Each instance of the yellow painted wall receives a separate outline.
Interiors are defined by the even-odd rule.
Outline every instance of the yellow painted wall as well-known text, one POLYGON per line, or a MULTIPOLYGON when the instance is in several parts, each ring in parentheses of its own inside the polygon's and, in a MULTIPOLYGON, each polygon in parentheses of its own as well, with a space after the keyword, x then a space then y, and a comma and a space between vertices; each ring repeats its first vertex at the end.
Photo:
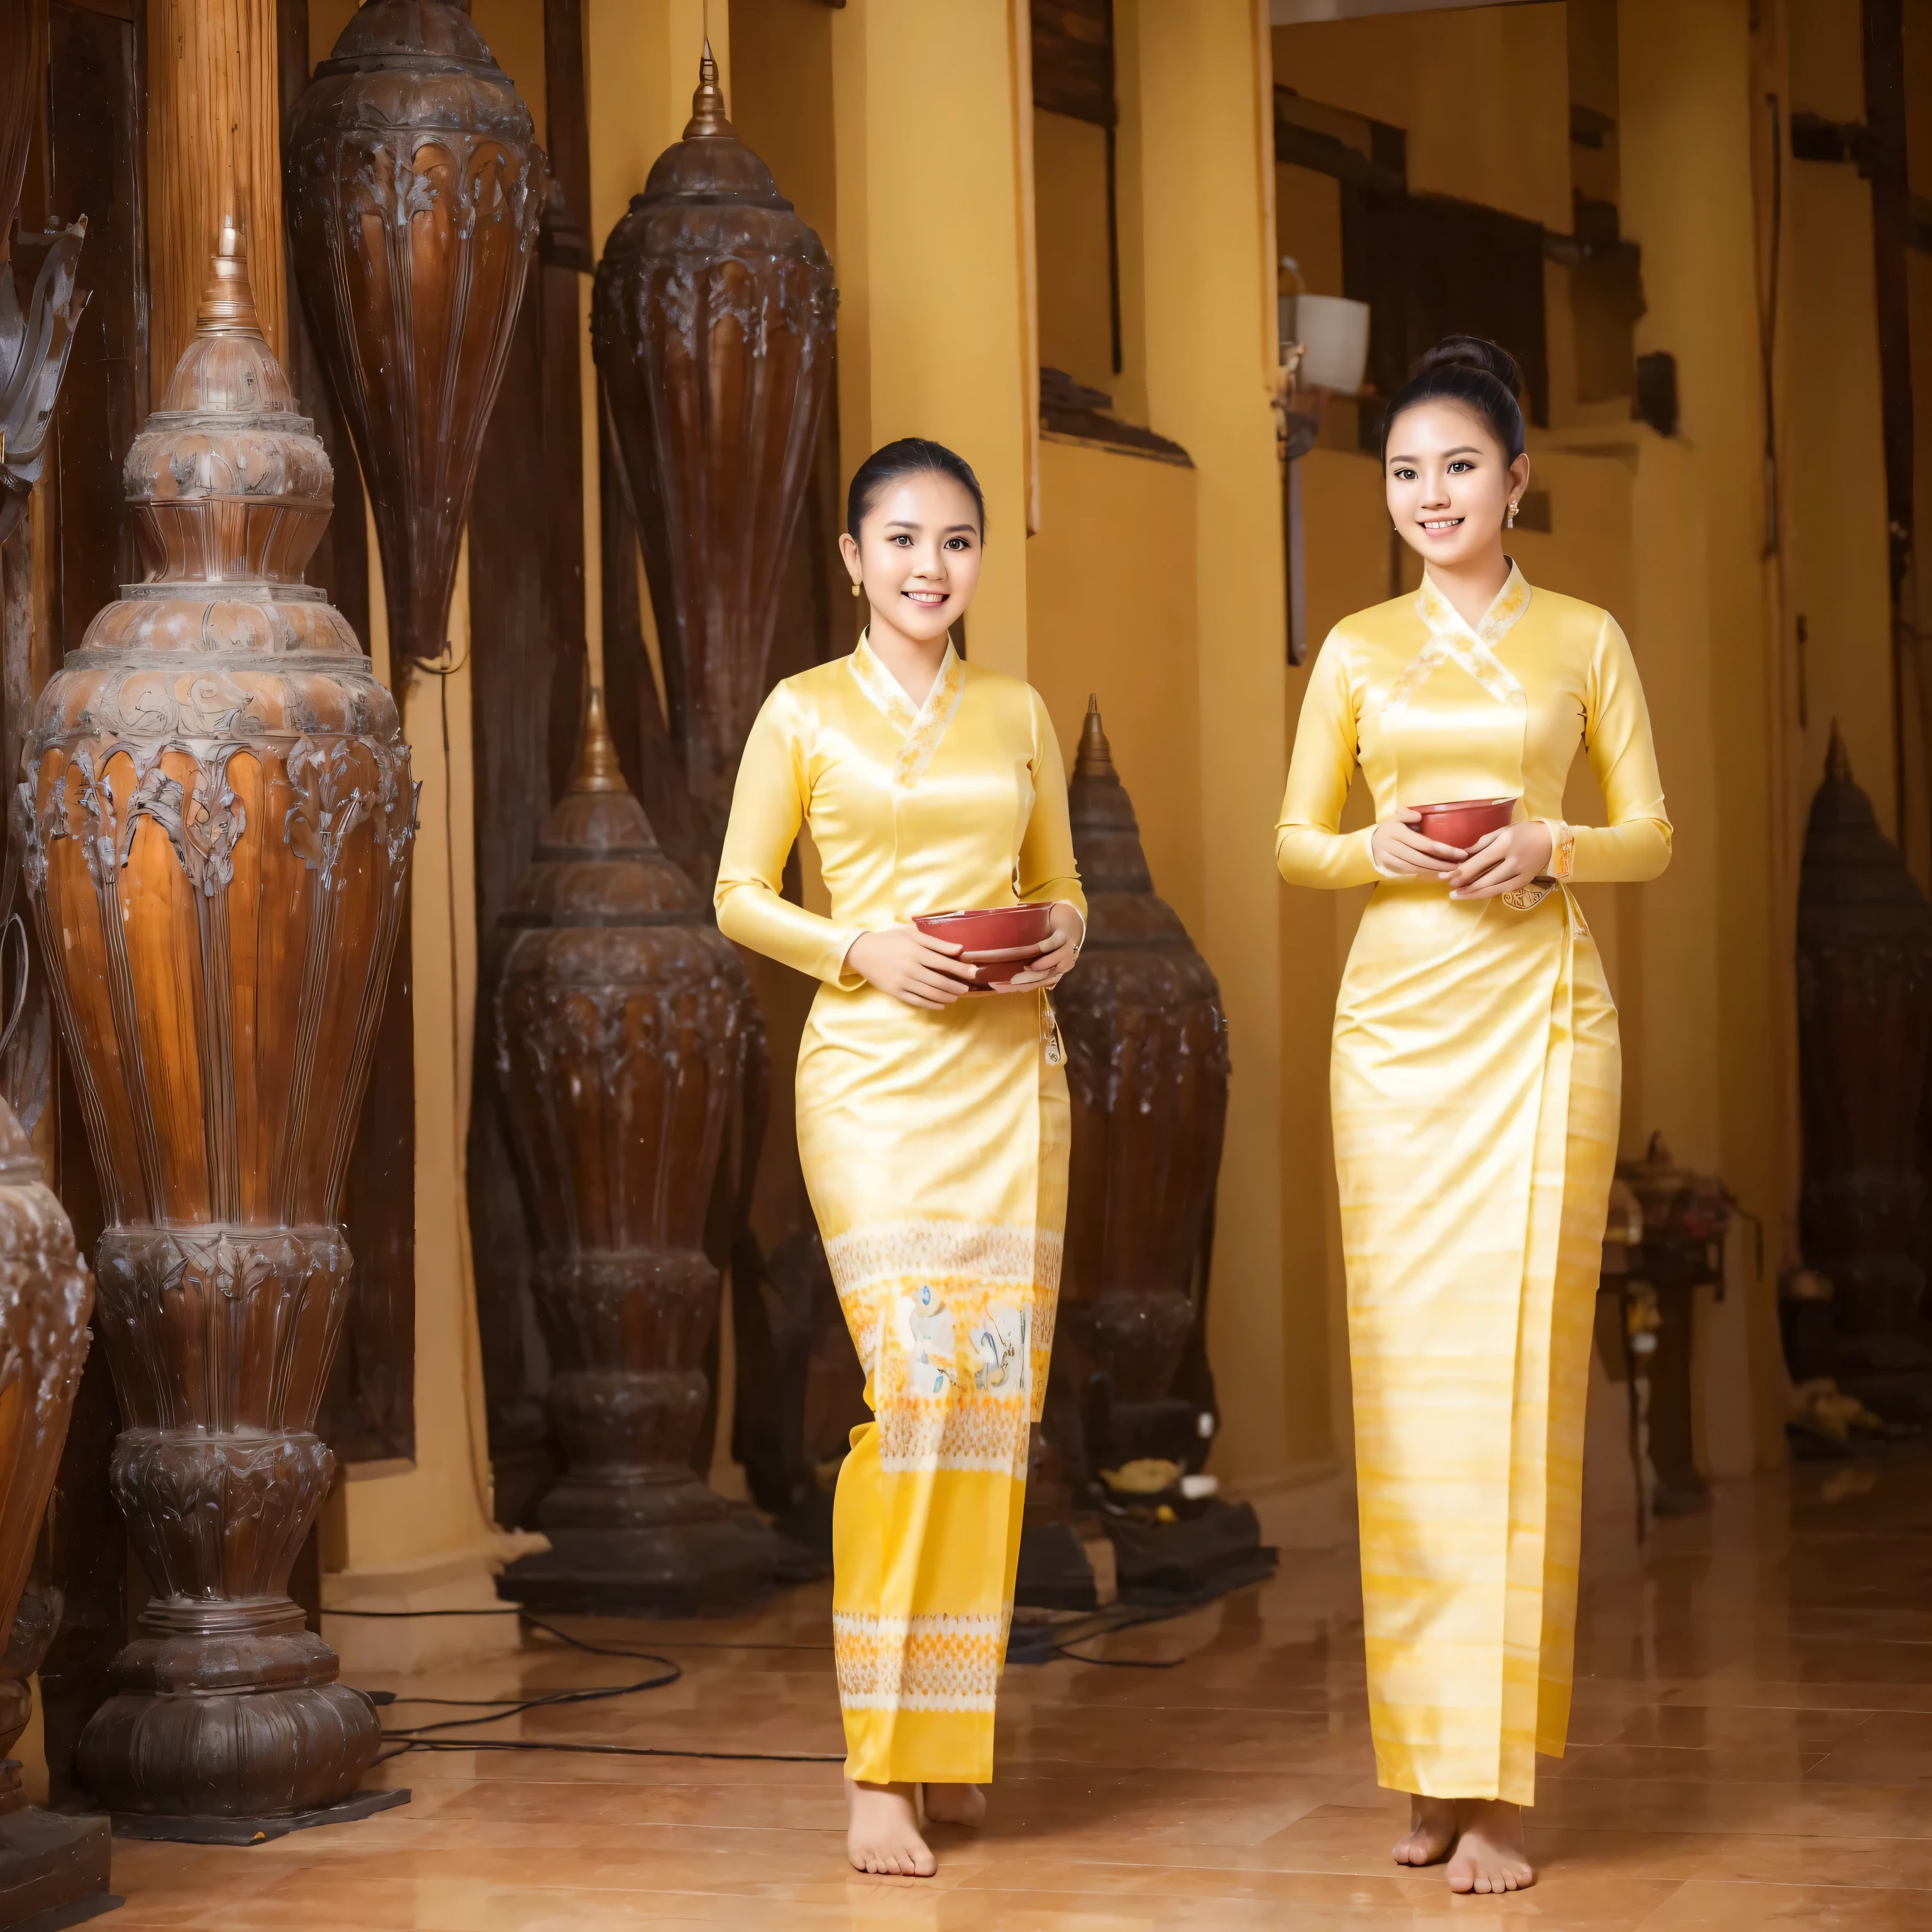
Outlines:
POLYGON ((778 188, 819 237, 836 264, 838 260, 836 154, 832 118, 832 24, 829 10, 814 0, 732 0, 733 84, 728 105, 740 136, 770 166, 778 188))
MULTIPOLYGON (((1790 978, 1792 853, 1779 849, 1787 718, 1780 644, 1768 621, 1761 478, 1763 427, 1756 341, 1749 16, 1747 0, 1717 0, 1689 9, 1669 0, 1622 0, 1620 34, 1623 231, 1641 244, 1648 313, 1638 326, 1639 351, 1666 347, 1677 357, 1683 410, 1681 436, 1644 454, 1636 493, 1636 622, 1646 642, 1643 664, 1678 838, 1672 868, 1644 898, 1647 1088, 1679 1158, 1724 1174, 1741 1198, 1777 1231, 1796 1198, 1796 1145, 1790 978)), ((1719 1474, 1781 1457, 1780 1375, 1772 1284, 1737 1280, 1749 1244, 1732 1244, 1733 1280, 1742 1288, 1711 1324, 1732 1358, 1708 1384, 1713 1396, 1754 1387, 1754 1412, 1714 1419, 1711 1452, 1719 1474)))
POLYGON ((1282 27, 1273 31, 1275 80, 1314 100, 1407 129, 1410 187, 1480 202, 1568 232, 1571 220, 1565 8, 1546 4, 1469 9, 1438 14, 1388 16, 1282 27))
POLYGON ((1042 364, 1062 370, 1083 383, 1112 394, 1114 388, 1109 282, 1106 131, 1099 126, 1056 113, 1036 110, 1034 116, 1036 239, 1039 273, 1040 351, 1042 364))
POLYGON ((1209 1341, 1226 1422, 1216 1466, 1226 1478, 1255 1478, 1329 1456, 1335 1448, 1327 1336, 1328 1258, 1315 1158, 1297 1164, 1308 1185, 1298 1198, 1284 1170, 1284 1144, 1319 1119, 1319 1088, 1290 1091, 1284 1082, 1283 976, 1304 1011, 1320 1005, 1327 978, 1284 946, 1270 836, 1286 776, 1286 620, 1278 472, 1268 398, 1275 375, 1272 123, 1266 7, 1254 0, 1201 0, 1184 9, 1150 0, 1118 0, 1119 87, 1136 105, 1134 196, 1145 268, 1138 298, 1144 326, 1148 421, 1188 448, 1197 466, 1196 528, 1204 916, 1196 936, 1220 980, 1229 1018, 1233 1079, 1220 1192, 1209 1341))
POLYGON ((1046 437, 1042 442, 1043 494, 1052 510, 1031 544, 1028 563, 1029 678, 1046 700, 1070 772, 1090 693, 1098 697, 1116 766, 1134 803, 1154 882, 1198 940, 1206 924, 1198 706, 1198 586, 1195 563, 1196 477, 1190 470, 1046 437))
MULTIPOLYGON (((1792 601, 1809 632, 1803 656, 1807 712, 1796 782, 1807 799, 1822 777, 1833 718, 1840 721, 1856 775, 1871 796, 1882 826, 1897 833, 1888 549, 1870 186, 1851 164, 1790 160, 1786 186, 1786 232, 1793 271, 1786 284, 1786 357, 1798 379, 1790 383, 1785 420, 1792 601)), ((1854 122, 1864 116, 1860 12, 1856 0, 1789 0, 1790 110, 1854 122)))
POLYGON ((831 21, 836 140, 838 268, 842 298, 838 377, 842 467, 848 478, 871 449, 902 436, 928 436, 952 447, 972 465, 986 493, 988 524, 983 574, 968 630, 973 660, 1024 676, 1028 664, 1026 532, 1034 518, 1037 378, 1030 244, 1031 117, 1025 75, 1030 49, 1024 0, 851 0, 831 21))

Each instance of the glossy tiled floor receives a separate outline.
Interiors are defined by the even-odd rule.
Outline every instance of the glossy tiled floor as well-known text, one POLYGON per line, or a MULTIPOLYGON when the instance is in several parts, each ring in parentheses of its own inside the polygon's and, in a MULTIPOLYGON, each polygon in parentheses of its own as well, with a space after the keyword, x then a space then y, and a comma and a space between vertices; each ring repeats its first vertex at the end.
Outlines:
MULTIPOLYGON (((935 1880, 861 1880, 844 1865, 837 1766, 552 1755, 410 1754, 379 1774, 414 1791, 406 1809, 244 1850, 118 1844, 115 1882, 129 1903, 103 1927, 235 1932, 552 1932, 683 1928, 932 1928, 935 1932, 1134 1932, 1152 1928, 1491 1926, 1880 1932, 1932 1928, 1932 1454, 1913 1451, 1722 1493, 1712 1516, 1664 1526, 1640 1561, 1612 1520, 1592 1528, 1570 1754, 1547 1772, 1530 1839, 1542 1882, 1510 1900, 1450 1899, 1438 1872, 1400 1876, 1387 1858, 1401 1807, 1374 1785, 1366 1729, 1358 1593, 1342 1511, 1308 1494, 1276 1504, 1271 1529, 1289 1544, 1279 1581, 1188 1617, 1088 1646, 1114 1662, 1182 1660, 1153 1671, 1065 1661, 1008 1672, 990 1827, 976 1837, 940 1832, 935 1880)), ((839 1730, 826 1652, 827 1592, 794 1592, 763 1616, 724 1626, 579 1626, 628 1642, 655 1639, 686 1668, 672 1688, 520 1720, 525 1735, 717 1750, 836 1752, 839 1730), (682 1648, 687 1638, 798 1648, 682 1648)), ((626 1666, 542 1646, 513 1660, 392 1688, 451 1696, 622 1680, 626 1666)))

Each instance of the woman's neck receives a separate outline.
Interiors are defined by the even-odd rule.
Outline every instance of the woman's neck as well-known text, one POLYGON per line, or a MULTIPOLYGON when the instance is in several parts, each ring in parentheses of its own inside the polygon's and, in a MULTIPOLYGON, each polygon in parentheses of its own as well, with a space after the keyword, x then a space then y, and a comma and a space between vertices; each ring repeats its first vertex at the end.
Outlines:
POLYGON ((868 628, 867 641, 872 652, 915 705, 923 705, 938 676, 950 640, 950 633, 930 640, 910 637, 882 618, 874 608, 868 628))
POLYGON ((1425 562, 1425 574, 1472 630, 1478 628, 1509 579, 1512 562, 1498 542, 1494 550, 1459 566, 1425 562))

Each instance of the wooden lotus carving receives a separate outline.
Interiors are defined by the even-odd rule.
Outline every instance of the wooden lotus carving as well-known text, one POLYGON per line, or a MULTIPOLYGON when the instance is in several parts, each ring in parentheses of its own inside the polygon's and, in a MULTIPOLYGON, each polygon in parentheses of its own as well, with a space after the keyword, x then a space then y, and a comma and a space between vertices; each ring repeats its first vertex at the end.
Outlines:
POLYGON ((1226 1023, 1216 981, 1172 908, 1154 894, 1130 801, 1114 770, 1096 706, 1088 712, 1069 791, 1073 839, 1091 910, 1081 966, 1055 995, 1068 1050, 1073 1126, 1061 1323, 1108 1384, 1105 1439, 1089 1443, 1091 1455, 1195 1460, 1199 1442, 1194 1406, 1171 1392, 1196 1318, 1193 1292, 1218 1178, 1229 1077, 1226 1023))
POLYGON ((467 6, 442 0, 371 0, 356 13, 292 111, 285 142, 285 202, 293 259, 302 294, 369 488, 382 556, 394 662, 440 654, 483 433, 502 379, 544 200, 543 166, 530 114, 470 19, 467 6))
POLYGON ((1803 1238, 1807 1262, 1833 1282, 1835 1322, 1841 1337, 1886 1338, 1887 1360, 1840 1361, 1837 1368, 1928 1369, 1912 1334, 1924 1288, 1924 1271, 1913 1256, 1914 1222, 1925 1184, 1916 1171, 1916 1138, 1932 1031, 1932 915, 1901 854, 1880 830, 1870 801, 1853 779, 1843 741, 1834 730, 1824 782, 1813 801, 1803 858, 1797 928, 1801 1101, 1804 1132, 1803 1238))
POLYGON ((1052 1476, 1055 1450, 1071 1438, 1075 1477, 1106 1505, 1101 1520, 1114 1544, 1122 1599, 1171 1601, 1174 1594, 1209 1593, 1268 1574, 1275 1564, 1251 1508, 1188 1494, 1180 1478, 1204 1460, 1216 1409, 1204 1352, 1204 1318, 1213 1210, 1224 1133, 1229 1066, 1226 1022, 1216 982, 1172 909, 1154 894, 1131 803, 1115 771, 1096 706, 1090 702, 1069 793, 1072 842, 1089 901, 1090 923, 1081 964, 1055 995, 1067 1051, 1072 1129, 1057 1380, 1064 1388, 1057 1417, 1050 1388, 1042 1474, 1052 1476), (1113 1484, 1108 1472, 1166 1465, 1165 1490, 1113 1484), (1077 1428, 1067 1426, 1068 1406, 1078 1406, 1077 1428))
POLYGON ((107 1820, 54 1816, 28 1808, 12 1748, 32 1714, 29 1676, 44 1658, 60 1618, 59 1592, 29 1588, 29 1576, 89 1340, 86 1324, 94 1295, 66 1213, 42 1180, 40 1164, 10 1107, 0 1100, 0 1898, 14 1923, 29 1913, 52 1915, 106 1892, 110 1861, 107 1820))
POLYGON ((514 1564, 502 1579, 505 1593, 529 1603, 677 1615, 723 1609, 770 1586, 777 1551, 769 1531, 704 1485, 689 1462, 710 1394, 700 1364, 718 1316, 720 1272, 704 1251, 706 1216, 750 1051, 747 1017, 755 1012, 742 964, 687 878, 667 859, 621 776, 598 694, 592 694, 580 769, 550 820, 502 924, 510 935, 495 1005, 498 1073, 539 1248, 534 1289, 554 1366, 548 1407, 570 1467, 538 1510, 552 1550, 514 1564))
POLYGON ((744 740, 768 689, 766 671, 782 573, 806 489, 820 416, 830 386, 836 295, 825 249, 731 129, 707 44, 691 120, 680 142, 664 152, 608 239, 596 277, 592 329, 628 489, 636 510, 662 651, 671 726, 708 848, 678 856, 710 884, 744 740))
POLYGON ((112 1480, 155 1593, 80 1745, 82 1779, 112 1810, 179 1814, 280 1814, 334 1802, 353 1787, 378 1747, 374 1706, 336 1680, 336 1660, 285 1594, 290 1564, 328 1488, 334 1460, 312 1427, 350 1292, 352 1260, 338 1220, 341 1188, 398 928, 416 796, 394 710, 344 620, 300 578, 331 508, 331 469, 257 327, 238 236, 229 230, 201 309, 201 326, 124 465, 151 574, 102 611, 41 694, 24 762, 25 862, 110 1224, 97 1249, 100 1323, 124 1418, 112 1480))

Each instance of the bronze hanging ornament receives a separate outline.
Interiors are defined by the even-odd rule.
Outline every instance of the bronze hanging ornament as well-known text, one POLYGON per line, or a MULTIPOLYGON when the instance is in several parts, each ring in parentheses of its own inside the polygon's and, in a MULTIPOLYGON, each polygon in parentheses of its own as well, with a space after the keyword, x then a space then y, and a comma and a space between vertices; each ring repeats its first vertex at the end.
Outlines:
POLYGON ((469 17, 468 0, 370 0, 354 16, 291 112, 284 145, 285 203, 296 275, 369 491, 380 548, 393 664, 400 680, 412 659, 434 659, 445 651, 454 577, 484 430, 503 374, 544 200, 544 170, 530 112, 469 17))
POLYGON ((111 1480, 154 1592, 78 1748, 82 1781, 111 1810, 201 1818, 287 1816, 341 1801, 374 1757, 380 1734, 370 1700, 336 1682, 338 1660, 286 1594, 291 1566, 326 1494, 335 1466, 313 1425, 348 1302, 352 1262, 338 1219, 341 1188, 398 932, 416 800, 395 710, 346 622, 302 576, 332 510, 331 466, 257 326, 239 235, 228 228, 201 304, 200 327, 124 466, 149 577, 101 611, 40 694, 24 764, 24 860, 109 1225, 98 1244, 98 1318, 123 1417, 111 1480))
POLYGON ((637 517, 662 652, 670 726, 704 829, 706 850, 678 854, 709 889, 745 739, 764 697, 780 579, 806 492, 820 418, 829 391, 837 296, 826 250, 731 128, 707 41, 690 120, 680 142, 664 152, 609 237, 596 276, 592 330, 626 484, 637 517))
POLYGON ((754 1515, 711 1490, 689 1462, 710 1394, 701 1364, 719 1314, 721 1274, 704 1250, 706 1220, 752 1046, 746 1020, 755 1010, 743 965, 687 877, 667 858, 622 777, 598 692, 592 692, 578 771, 550 819, 502 923, 509 938, 495 1005, 498 1073, 538 1250, 532 1287, 554 1366, 548 1408, 570 1466, 538 1509, 550 1551, 519 1561, 502 1578, 504 1594, 540 1606, 685 1616, 730 1609, 770 1589, 777 1556, 776 1540, 754 1515))
POLYGON ((1090 908, 1081 963, 1054 995, 1067 1054, 1072 1140, 1056 1372, 1078 1412, 1077 1468, 1114 1544, 1124 1599, 1142 1591, 1212 1591, 1273 1570, 1251 1509, 1216 1500, 1197 1476, 1217 1420, 1204 1346, 1213 1210, 1225 1128, 1229 1068, 1226 1022, 1216 980, 1172 908, 1154 892, 1131 801, 1114 768, 1096 700, 1090 700, 1069 790, 1072 838, 1090 908))

